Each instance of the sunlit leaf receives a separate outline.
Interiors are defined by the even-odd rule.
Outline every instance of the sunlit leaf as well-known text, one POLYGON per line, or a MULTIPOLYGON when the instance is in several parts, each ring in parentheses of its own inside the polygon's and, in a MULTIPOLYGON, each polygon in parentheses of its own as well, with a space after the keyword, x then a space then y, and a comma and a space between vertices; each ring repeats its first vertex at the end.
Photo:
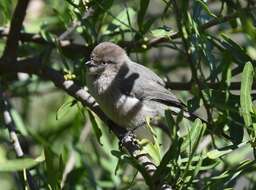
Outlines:
POLYGON ((202 134, 199 132, 202 131, 203 127, 202 122, 198 119, 197 118, 189 130, 188 134, 187 134, 183 143, 181 147, 181 152, 185 151, 188 147, 193 148, 197 141, 198 141, 202 134))
MULTIPOLYGON (((241 109, 241 113, 244 119, 246 126, 250 126, 252 124, 251 113, 252 111, 253 113, 252 105, 251 94, 251 90, 254 76, 254 72, 252 64, 249 62, 247 62, 244 67, 241 80, 241 92, 240 101, 241 109)), ((256 134, 256 131, 255 132, 256 134)))
POLYGON ((131 29, 130 21, 132 25, 132 23, 133 23, 136 16, 137 15, 136 11, 133 11, 135 10, 129 7, 126 9, 125 9, 118 14, 116 18, 114 18, 112 24, 113 24, 117 26, 121 29, 123 30, 127 29, 131 29))
POLYGON ((174 33, 174 31, 163 28, 159 28, 157 29, 151 30, 152 36, 155 37, 167 37, 173 33, 174 33))
POLYGON ((68 98, 61 106, 57 111, 56 114, 56 120, 59 120, 60 119, 67 114, 68 114, 69 111, 71 111, 72 107, 76 102, 75 100, 70 100, 70 98, 68 98))
POLYGON ((221 150, 217 150, 217 149, 211 151, 207 153, 208 158, 212 159, 216 159, 234 151, 234 148, 238 148, 242 147, 248 143, 246 142, 245 142, 241 143, 241 144, 229 147, 223 148, 221 150))
POLYGON ((7 172, 22 171, 24 169, 28 169, 33 167, 37 165, 45 160, 44 154, 41 154, 40 156, 34 159, 30 158, 24 158, 9 160, 0 160, 0 172, 7 172))
POLYGON ((200 4, 207 14, 215 18, 218 17, 216 15, 212 13, 207 4, 202 0, 196 0, 196 2, 200 4))
POLYGON ((21 134, 25 136, 29 134, 28 133, 25 125, 19 113, 14 109, 12 109, 11 112, 11 114, 13 118, 15 124, 17 128, 21 133, 21 134))

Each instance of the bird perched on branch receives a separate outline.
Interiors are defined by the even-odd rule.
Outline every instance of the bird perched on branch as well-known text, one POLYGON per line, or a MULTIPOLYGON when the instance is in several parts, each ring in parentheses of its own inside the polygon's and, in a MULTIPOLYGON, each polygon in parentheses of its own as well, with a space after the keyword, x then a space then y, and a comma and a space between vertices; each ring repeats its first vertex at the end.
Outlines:
POLYGON ((108 42, 103 42, 96 46, 91 53, 90 61, 86 62, 87 69, 86 76, 86 81, 88 89, 106 115, 117 124, 128 129, 128 131, 136 129, 136 134, 141 138, 148 138, 149 134, 145 129, 146 119, 148 117, 152 118, 160 116, 164 116, 166 109, 170 109, 172 113, 177 115, 182 110, 185 118, 194 120, 196 116, 186 111, 186 107, 175 97, 175 95, 165 88, 165 85, 162 79, 152 71, 144 66, 134 62, 130 59, 124 49, 114 43, 108 42))

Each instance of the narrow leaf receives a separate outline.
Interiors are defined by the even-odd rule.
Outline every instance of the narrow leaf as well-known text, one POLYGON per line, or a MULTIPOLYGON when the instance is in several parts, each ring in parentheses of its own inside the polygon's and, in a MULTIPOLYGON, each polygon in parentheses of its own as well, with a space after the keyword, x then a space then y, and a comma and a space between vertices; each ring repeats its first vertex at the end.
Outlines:
POLYGON ((150 1, 148 0, 140 0, 140 8, 138 13, 137 20, 139 27, 142 28, 145 14, 146 14, 147 9, 150 1))
POLYGON ((102 144, 100 138, 101 140, 102 133, 100 128, 97 122, 95 117, 96 117, 92 112, 88 110, 89 117, 93 128, 93 130, 95 134, 100 145, 104 145, 102 144))
POLYGON ((10 160, 1 160, 0 165, 0 172, 7 172, 22 171, 22 170, 31 168, 44 161, 45 160, 44 155, 45 154, 43 154, 38 157, 34 159, 30 158, 25 158, 10 160))
POLYGON ((129 21, 129 20, 133 23, 130 23, 133 25, 134 20, 137 13, 131 8, 129 7, 126 9, 125 9, 117 15, 116 19, 115 17, 112 23, 113 24, 117 26, 119 26, 119 28, 123 30, 127 29, 131 29, 131 27, 129 21), (128 17, 129 14, 129 18, 128 17))
POLYGON ((190 148, 194 147, 194 146, 198 140, 201 136, 199 135, 203 135, 199 132, 203 129, 203 127, 202 123, 198 118, 193 124, 190 130, 183 143, 181 147, 181 152, 185 151, 188 146, 192 147, 190 148))
POLYGON ((253 68, 252 64, 249 62, 247 62, 244 67, 241 80, 241 92, 240 101, 241 109, 241 113, 244 119, 245 124, 247 127, 251 125, 252 123, 251 112, 253 112, 251 95, 251 91, 253 80, 254 71, 253 68))
POLYGON ((207 14, 215 18, 218 17, 214 14, 213 14, 205 2, 201 0, 196 0, 196 2, 200 4, 207 14))

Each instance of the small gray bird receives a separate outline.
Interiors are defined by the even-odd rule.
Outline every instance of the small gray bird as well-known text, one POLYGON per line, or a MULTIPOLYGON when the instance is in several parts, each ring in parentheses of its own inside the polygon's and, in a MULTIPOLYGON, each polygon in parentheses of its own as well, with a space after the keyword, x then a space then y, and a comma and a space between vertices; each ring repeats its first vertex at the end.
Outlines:
POLYGON ((141 138, 151 138, 143 126, 145 126, 147 117, 153 118, 159 116, 164 116, 165 110, 170 109, 175 114, 176 114, 183 110, 184 116, 190 119, 195 119, 194 115, 187 112, 185 107, 170 91, 165 88, 165 85, 162 79, 149 69, 139 64, 134 62, 129 58, 124 49, 113 43, 109 42, 103 42, 96 46, 91 53, 90 61, 86 62, 87 69, 86 76, 86 80, 87 86, 91 94, 96 100, 100 107, 108 117, 116 123, 130 130, 136 129, 136 134, 141 138))

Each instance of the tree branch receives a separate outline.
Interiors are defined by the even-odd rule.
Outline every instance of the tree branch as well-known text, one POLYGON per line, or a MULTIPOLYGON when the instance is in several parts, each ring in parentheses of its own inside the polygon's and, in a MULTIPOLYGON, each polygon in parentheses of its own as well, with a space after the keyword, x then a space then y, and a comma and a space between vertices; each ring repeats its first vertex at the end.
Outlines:
POLYGON ((10 106, 7 100, 4 96, 2 90, 0 89, 1 106, 1 110, 3 114, 3 120, 5 125, 9 132, 11 141, 13 145, 13 147, 18 158, 19 157, 23 157, 24 155, 23 151, 20 144, 18 137, 16 133, 16 128, 12 117, 10 113, 10 106))
POLYGON ((15 9, 11 22, 10 29, 7 40, 6 44, 2 58, 6 60, 8 62, 13 60, 17 58, 17 52, 18 44, 20 37, 20 33, 22 26, 23 21, 25 17, 27 8, 29 1, 30 0, 19 0, 15 9))
MULTIPOLYGON (((199 26, 199 29, 204 30, 208 29, 216 25, 227 22, 236 18, 239 17, 241 11, 251 11, 255 9, 256 9, 256 7, 252 7, 250 8, 243 8, 236 12, 230 15, 228 15, 221 17, 215 18, 206 23, 199 26)), ((72 50, 77 53, 89 55, 90 51, 93 47, 87 47, 83 45, 79 44, 77 44, 69 40, 59 40, 60 46, 62 48, 69 49, 67 50, 72 50)), ((40 44, 56 45, 52 42, 44 40, 39 34, 30 33, 26 33, 22 32, 21 34, 20 32, 20 40, 24 42, 32 42, 40 44)), ((168 42, 173 39, 176 39, 181 37, 179 32, 175 32, 168 36, 154 38, 150 39, 147 45, 148 48, 157 46, 159 44, 168 42)), ((132 50, 138 48, 140 48, 142 42, 139 41, 133 42, 122 41, 118 44, 124 47, 130 48, 132 50)), ((7 36, 7 32, 8 30, 4 28, 0 28, 0 37, 4 37, 7 36)))
MULTIPOLYGON (((58 42, 58 46, 63 49, 73 53, 80 54, 86 57, 87 56, 90 54, 92 47, 88 47, 84 45, 77 43, 73 42, 70 40, 59 40, 58 42)), ((54 42, 50 41, 48 41, 45 39, 39 34, 22 32, 20 34, 20 41, 23 42, 32 42, 41 45, 47 45, 51 47, 55 47, 56 45, 54 42)), ((8 33, 8 28, 1 28, 0 26, 0 37, 7 37, 9 32, 8 33)))
MULTIPOLYGON (((8 100, 4 95, 1 88, 0 89, 0 107, 3 114, 3 119, 5 127, 8 129, 10 138, 12 144, 17 157, 20 158, 24 157, 24 153, 20 144, 18 136, 16 132, 16 126, 11 114, 11 106, 8 100)), ((29 170, 25 170, 26 176, 27 176, 28 184, 31 190, 37 190, 38 188, 36 183, 32 175, 31 175, 29 170)), ((21 176, 23 176, 22 174, 21 176)))
MULTIPOLYGON (((63 90, 71 96, 93 111, 111 130, 119 139, 119 140, 123 142, 123 146, 128 150, 129 154, 137 160, 139 165, 141 166, 146 173, 147 176, 144 176, 145 178, 154 174, 156 167, 149 157, 150 156, 141 153, 141 147, 135 144, 134 143, 135 139, 129 138, 124 138, 127 132, 125 128, 117 125, 105 115, 105 114, 100 108, 98 104, 96 103, 94 98, 88 93, 87 89, 80 86, 74 81, 69 80, 65 80, 65 79, 62 73, 47 66, 41 64, 41 60, 38 58, 29 58, 29 59, 18 61, 13 64, 7 64, 0 61, 0 74, 14 73, 18 72, 22 72, 31 74, 35 74, 45 79, 52 81, 55 85, 57 87, 63 90)), ((170 189, 170 186, 166 184, 162 184, 161 187, 163 189, 170 189)))

